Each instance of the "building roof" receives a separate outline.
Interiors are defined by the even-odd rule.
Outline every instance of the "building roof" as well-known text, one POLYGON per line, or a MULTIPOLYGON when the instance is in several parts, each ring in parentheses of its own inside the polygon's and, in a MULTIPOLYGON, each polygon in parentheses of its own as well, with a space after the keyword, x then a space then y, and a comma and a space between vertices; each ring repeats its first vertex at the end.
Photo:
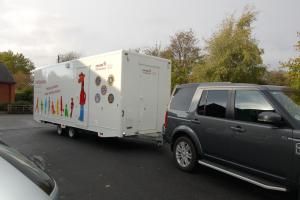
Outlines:
POLYGON ((15 81, 12 75, 7 68, 5 64, 0 62, 0 83, 14 84, 15 82, 15 81))

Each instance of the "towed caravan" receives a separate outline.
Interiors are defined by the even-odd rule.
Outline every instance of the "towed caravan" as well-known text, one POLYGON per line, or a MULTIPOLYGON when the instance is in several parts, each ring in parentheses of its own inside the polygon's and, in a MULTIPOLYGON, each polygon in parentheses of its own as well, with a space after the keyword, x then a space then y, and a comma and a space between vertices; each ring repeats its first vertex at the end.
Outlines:
POLYGON ((57 125, 57 133, 62 135, 63 131, 67 131, 68 136, 72 138, 76 135, 78 130, 85 130, 97 133, 98 137, 115 137, 160 135, 164 120, 164 114, 168 105, 169 99, 171 80, 171 65, 169 60, 122 50, 103 54, 79 59, 38 68, 34 72, 34 119, 39 122, 49 123, 57 125))

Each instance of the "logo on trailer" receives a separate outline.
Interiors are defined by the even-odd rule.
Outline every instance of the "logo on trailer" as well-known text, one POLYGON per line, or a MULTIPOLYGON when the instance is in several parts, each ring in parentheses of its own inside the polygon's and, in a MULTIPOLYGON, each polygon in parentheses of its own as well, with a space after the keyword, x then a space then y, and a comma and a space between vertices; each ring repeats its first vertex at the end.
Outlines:
POLYGON ((96 87, 97 85, 98 87, 101 83, 101 77, 99 76, 97 76, 95 80, 96 87))
POLYGON ((114 99, 114 95, 113 94, 109 94, 108 97, 108 101, 109 103, 113 103, 114 99))
POLYGON ((114 76, 113 75, 109 75, 108 79, 108 83, 111 87, 113 84, 114 80, 114 76))
POLYGON ((105 85, 104 84, 101 88, 101 93, 102 95, 106 95, 107 91, 107 86, 105 85))
POLYGON ((98 103, 100 102, 101 98, 100 94, 98 93, 96 93, 95 96, 95 102, 98 103))

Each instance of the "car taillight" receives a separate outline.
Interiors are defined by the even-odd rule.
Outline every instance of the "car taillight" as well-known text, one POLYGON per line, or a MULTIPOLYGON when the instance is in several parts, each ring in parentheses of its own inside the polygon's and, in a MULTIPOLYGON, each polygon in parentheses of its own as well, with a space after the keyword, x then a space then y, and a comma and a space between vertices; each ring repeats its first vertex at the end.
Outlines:
POLYGON ((165 115, 164 128, 167 128, 168 118, 168 112, 166 110, 165 115))

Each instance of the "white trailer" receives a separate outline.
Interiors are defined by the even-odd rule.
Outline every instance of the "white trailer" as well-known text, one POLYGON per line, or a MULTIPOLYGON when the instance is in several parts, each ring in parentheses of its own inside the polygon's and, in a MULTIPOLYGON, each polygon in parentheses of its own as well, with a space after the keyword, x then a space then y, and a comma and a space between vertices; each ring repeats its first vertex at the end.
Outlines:
POLYGON ((34 71, 34 119, 39 122, 50 123, 57 125, 59 135, 66 129, 69 136, 73 137, 77 130, 85 130, 97 133, 99 137, 118 137, 142 135, 149 135, 161 132, 164 121, 164 115, 168 105, 170 94, 171 72, 171 65, 169 60, 121 50, 117 51, 65 62, 39 68, 34 71))

